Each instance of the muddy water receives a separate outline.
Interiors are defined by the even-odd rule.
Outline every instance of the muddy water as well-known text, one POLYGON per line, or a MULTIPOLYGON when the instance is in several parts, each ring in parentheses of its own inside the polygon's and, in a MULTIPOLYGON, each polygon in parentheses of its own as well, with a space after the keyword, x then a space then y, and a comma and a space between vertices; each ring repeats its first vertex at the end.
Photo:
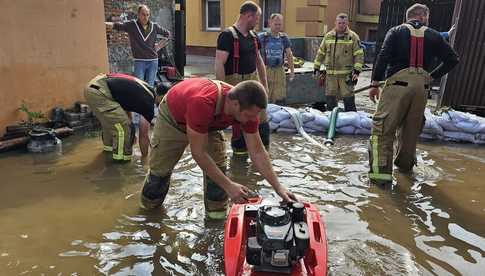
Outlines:
MULTIPOLYGON (((33 155, 21 152, 0 155, 0 275, 147 275, 223 275, 222 251, 223 222, 205 222, 202 198, 201 172, 189 155, 185 155, 176 170, 163 211, 145 212, 138 209, 138 198, 145 169, 138 158, 127 164, 114 164, 103 154, 99 138, 83 137, 64 140, 63 152, 46 155, 33 155)), ((313 202, 318 206, 325 221, 329 248, 329 266, 331 275, 448 275, 452 274, 484 275, 485 259, 485 148, 471 145, 419 144, 419 165, 413 177, 397 175, 397 185, 392 188, 369 185, 366 176, 367 164, 366 139, 362 137, 340 137, 335 147, 323 151, 309 144, 299 136, 277 134, 273 136, 271 155, 281 181, 305 201, 313 202)), ((255 173, 253 168, 242 160, 232 159, 232 178, 248 185, 270 200, 277 198, 269 186, 255 173)))

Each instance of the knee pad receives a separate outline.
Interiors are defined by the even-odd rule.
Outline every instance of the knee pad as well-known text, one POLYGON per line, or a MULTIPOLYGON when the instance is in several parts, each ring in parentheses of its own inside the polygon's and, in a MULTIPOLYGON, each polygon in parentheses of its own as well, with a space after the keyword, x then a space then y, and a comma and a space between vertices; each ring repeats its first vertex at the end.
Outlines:
POLYGON ((166 176, 162 177, 149 173, 145 179, 145 181, 142 192, 142 195, 146 198, 150 200, 157 200, 163 202, 169 189, 170 174, 166 176))

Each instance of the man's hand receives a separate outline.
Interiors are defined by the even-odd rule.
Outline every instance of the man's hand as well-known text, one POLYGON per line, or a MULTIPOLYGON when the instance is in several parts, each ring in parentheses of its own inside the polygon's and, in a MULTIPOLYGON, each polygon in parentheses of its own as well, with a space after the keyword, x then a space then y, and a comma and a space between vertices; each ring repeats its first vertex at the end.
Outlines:
POLYGON ((245 203, 246 203, 248 198, 249 198, 250 190, 246 187, 242 185, 235 182, 231 182, 231 185, 227 188, 226 192, 231 200, 232 202, 240 204, 245 203))
POLYGON ((294 72, 290 72, 289 76, 289 80, 290 82, 294 80, 295 75, 294 72))
POLYGON ((376 103, 376 100, 379 100, 380 95, 380 91, 379 87, 372 87, 369 91, 369 96, 370 100, 374 103, 376 103))
POLYGON ((155 51, 157 52, 161 49, 165 47, 168 43, 169 40, 167 39, 162 39, 159 43, 155 44, 155 51))
POLYGON ((352 76, 352 82, 356 83, 358 81, 358 77, 359 75, 355 73, 353 73, 352 76))
POLYGON ((284 200, 282 201, 289 202, 298 202, 298 200, 294 194, 288 191, 285 187, 280 185, 280 186, 276 191, 279 196, 284 200))

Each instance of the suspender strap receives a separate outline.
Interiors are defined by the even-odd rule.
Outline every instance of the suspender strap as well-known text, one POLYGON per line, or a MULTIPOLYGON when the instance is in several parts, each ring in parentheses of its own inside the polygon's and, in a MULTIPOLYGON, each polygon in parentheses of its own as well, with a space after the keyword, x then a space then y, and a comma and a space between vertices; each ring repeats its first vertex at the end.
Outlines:
POLYGON ((233 25, 228 28, 231 32, 233 37, 233 73, 236 74, 238 73, 239 65, 240 51, 240 47, 239 38, 237 34, 236 29, 233 25))
MULTIPOLYGON (((228 27, 233 37, 233 71, 234 75, 239 73, 239 69, 240 49, 240 43, 238 35, 235 26, 228 27)), ((255 54, 257 57, 257 53, 259 50, 257 36, 253 31, 249 31, 249 35, 253 38, 253 41, 255 49, 255 54)))
POLYGON ((217 91, 218 95, 217 96, 216 107, 214 117, 216 117, 220 115, 222 111, 221 108, 222 110, 222 88, 221 81, 215 80, 211 80, 217 87, 217 91))
POLYGON ((410 58, 409 62, 411 68, 423 68, 424 62, 424 34, 427 27, 423 26, 416 30, 412 25, 406 23, 402 24, 409 29, 410 33, 410 58))

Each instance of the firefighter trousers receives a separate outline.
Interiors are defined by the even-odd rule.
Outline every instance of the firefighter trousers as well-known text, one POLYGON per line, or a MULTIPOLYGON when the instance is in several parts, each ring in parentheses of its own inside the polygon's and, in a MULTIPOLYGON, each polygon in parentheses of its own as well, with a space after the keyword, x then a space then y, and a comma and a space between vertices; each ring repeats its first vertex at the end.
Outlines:
POLYGON ((103 147, 104 151, 112 152, 113 159, 120 161, 127 161, 131 159, 135 131, 128 116, 126 111, 121 107, 119 103, 114 100, 107 84, 104 78, 101 76, 92 80, 86 87, 84 93, 85 98, 92 111, 100 122, 102 127, 102 133, 103 147))
POLYGON ((285 70, 283 66, 271 67, 267 66, 266 68, 268 85, 268 103, 280 103, 286 99, 286 77, 285 70))
POLYGON ((430 77, 428 73, 422 69, 418 68, 406 68, 388 78, 381 93, 377 109, 373 117, 373 123, 369 145, 369 160, 370 170, 369 177, 373 182, 392 182, 393 156, 393 145, 394 139, 397 135, 397 153, 394 163, 401 171, 411 171, 416 162, 416 146, 418 138, 422 128, 423 118, 427 100, 427 88, 429 87, 430 77))

